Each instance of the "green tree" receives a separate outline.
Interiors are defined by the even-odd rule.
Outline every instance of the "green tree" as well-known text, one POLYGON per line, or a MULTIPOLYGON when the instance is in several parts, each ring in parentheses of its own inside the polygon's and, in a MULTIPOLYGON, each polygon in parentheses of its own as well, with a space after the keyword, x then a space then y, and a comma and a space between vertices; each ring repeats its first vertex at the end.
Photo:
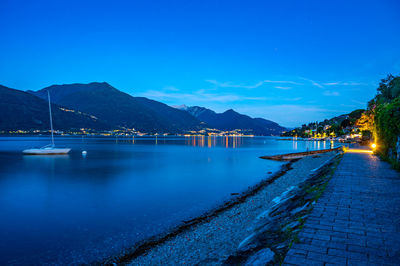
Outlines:
POLYGON ((384 79, 382 79, 377 90, 378 94, 375 98, 375 102, 379 104, 387 103, 400 96, 400 77, 398 76, 394 76, 390 74, 384 79))
POLYGON ((400 97, 398 97, 390 103, 382 104, 377 107, 375 116, 376 132, 378 139, 379 143, 382 145, 381 150, 384 154, 387 154, 389 148, 394 148, 396 145, 397 138, 400 134, 400 97))

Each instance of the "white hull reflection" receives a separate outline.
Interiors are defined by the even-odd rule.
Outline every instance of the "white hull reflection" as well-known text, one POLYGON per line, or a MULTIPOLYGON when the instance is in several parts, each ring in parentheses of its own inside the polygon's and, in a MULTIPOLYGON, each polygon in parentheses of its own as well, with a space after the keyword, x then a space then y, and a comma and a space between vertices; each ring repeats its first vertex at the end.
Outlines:
POLYGON ((38 149, 29 149, 23 150, 23 154, 28 155, 62 155, 67 154, 69 153, 71 149, 69 148, 42 148, 38 149))

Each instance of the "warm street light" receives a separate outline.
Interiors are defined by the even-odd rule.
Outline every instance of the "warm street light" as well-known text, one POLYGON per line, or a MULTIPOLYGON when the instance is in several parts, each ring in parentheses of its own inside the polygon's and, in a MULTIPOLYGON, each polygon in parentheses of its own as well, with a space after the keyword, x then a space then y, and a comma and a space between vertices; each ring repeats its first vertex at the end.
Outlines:
POLYGON ((372 149, 374 149, 378 146, 374 143, 371 144, 372 149))

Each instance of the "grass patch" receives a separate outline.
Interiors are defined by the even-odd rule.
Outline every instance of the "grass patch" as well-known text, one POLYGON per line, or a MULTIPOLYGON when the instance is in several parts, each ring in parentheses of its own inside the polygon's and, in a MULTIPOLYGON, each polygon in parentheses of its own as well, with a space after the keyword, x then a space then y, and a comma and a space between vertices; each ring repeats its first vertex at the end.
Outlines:
POLYGON ((377 154, 382 160, 387 162, 391 164, 392 168, 398 171, 400 171, 400 161, 399 161, 394 158, 390 158, 389 156, 381 154, 382 153, 377 153, 377 154))

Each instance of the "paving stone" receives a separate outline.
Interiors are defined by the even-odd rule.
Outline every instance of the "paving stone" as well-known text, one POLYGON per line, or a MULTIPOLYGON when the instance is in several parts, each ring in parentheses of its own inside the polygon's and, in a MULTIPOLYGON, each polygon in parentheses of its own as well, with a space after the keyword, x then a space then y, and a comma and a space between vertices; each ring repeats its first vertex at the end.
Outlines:
POLYGON ((347 233, 333 231, 331 233, 330 231, 330 235, 333 237, 342 238, 347 238, 347 233))
POLYGON ((324 240, 329 241, 331 239, 330 234, 317 234, 319 233, 313 235, 313 239, 324 240))
POLYGON ((287 258, 282 265, 291 265, 302 266, 306 265, 313 266, 324 266, 324 264, 323 262, 313 261, 309 261, 308 259, 304 259, 300 257, 297 257, 291 256, 287 258))
POLYGON ((309 244, 294 244, 296 245, 296 249, 301 249, 310 252, 314 252, 324 254, 328 253, 327 252, 327 247, 320 246, 309 244))
POLYGON ((344 257, 348 257, 346 256, 347 252, 346 250, 338 249, 329 248, 328 252, 328 256, 329 255, 344 257))
POLYGON ((334 265, 400 265, 400 174, 392 169, 389 164, 380 160, 375 156, 362 153, 346 153, 337 168, 324 193, 314 207, 299 236, 307 240, 309 244, 295 243, 289 251, 283 265, 290 263, 294 265, 311 265, 315 264, 334 265), (301 258, 301 261, 295 262, 294 258, 301 258))
POLYGON ((353 245, 349 244, 351 245, 347 245, 347 250, 349 251, 362 253, 366 253, 367 249, 367 248, 363 246, 353 245))
POLYGON ((305 265, 307 264, 307 260, 304 257, 295 255, 290 255, 285 258, 285 261, 283 265, 305 265))
POLYGON ((293 249, 291 249, 287 252, 287 256, 296 255, 296 256, 300 256, 304 258, 305 258, 308 252, 308 251, 305 250, 292 248, 293 249))
POLYGON ((347 261, 347 265, 350 266, 361 266, 376 265, 367 260, 362 260, 352 259, 348 259, 347 261))
POLYGON ((326 254, 322 254, 313 252, 309 252, 307 256, 307 259, 313 261, 319 261, 327 263, 332 263, 341 265, 345 265, 347 260, 346 257, 341 257, 333 256, 326 254))
POLYGON ((313 239, 314 235, 315 234, 311 234, 306 232, 300 232, 298 236, 300 237, 298 238, 308 238, 313 239))

